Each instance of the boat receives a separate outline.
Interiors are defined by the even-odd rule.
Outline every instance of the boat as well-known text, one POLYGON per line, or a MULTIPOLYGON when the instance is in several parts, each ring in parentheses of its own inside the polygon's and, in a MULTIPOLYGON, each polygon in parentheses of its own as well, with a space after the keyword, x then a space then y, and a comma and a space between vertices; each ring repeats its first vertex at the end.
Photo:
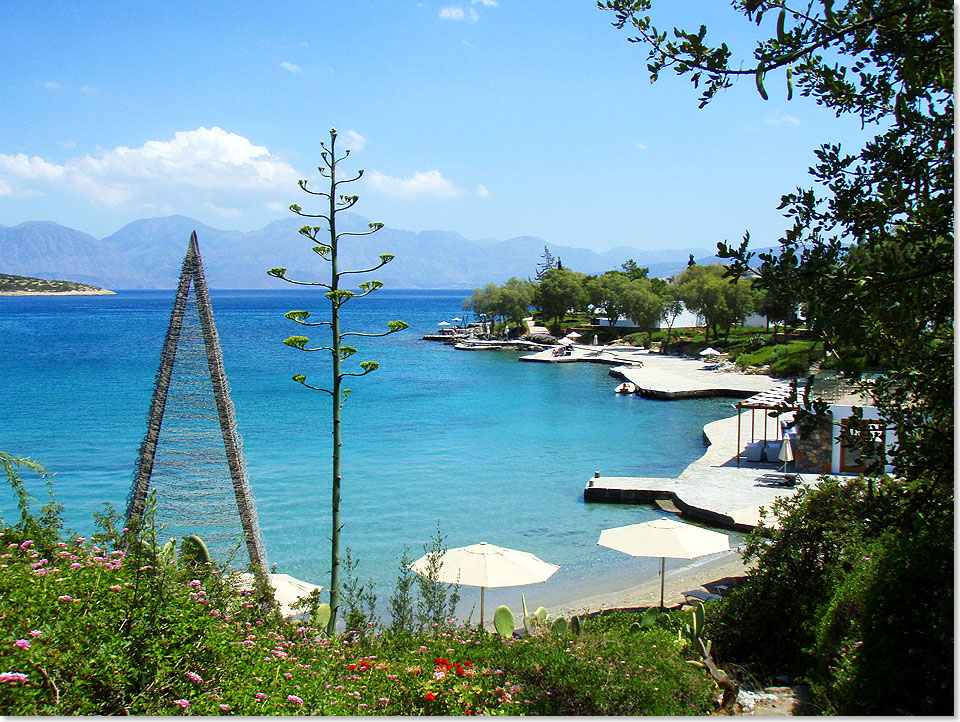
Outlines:
POLYGON ((622 394, 630 394, 637 393, 638 389, 636 385, 630 382, 623 382, 616 387, 615 392, 622 394))

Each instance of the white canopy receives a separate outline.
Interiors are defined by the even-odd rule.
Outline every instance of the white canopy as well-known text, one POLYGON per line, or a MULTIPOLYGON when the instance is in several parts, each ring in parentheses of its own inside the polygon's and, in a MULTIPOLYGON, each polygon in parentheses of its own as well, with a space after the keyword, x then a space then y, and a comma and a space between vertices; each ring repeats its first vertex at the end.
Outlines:
POLYGON ((717 552, 729 550, 729 539, 727 535, 668 519, 661 519, 603 530, 597 543, 635 557, 661 557, 661 597, 660 606, 663 607, 664 589, 664 569, 666 557, 674 558, 691 559, 717 552))
MULTIPOLYGON (((440 566, 436 576, 438 581, 451 584, 462 584, 481 587, 481 604, 480 623, 483 624, 484 589, 517 586, 544 582, 561 567, 542 560, 530 553, 501 547, 482 542, 477 544, 447 550, 440 558, 440 566)), ((410 565, 410 569, 424 577, 429 575, 430 555, 425 555, 410 565)))
MULTIPOLYGON (((268 580, 274 591, 274 597, 280 606, 281 614, 285 617, 293 616, 302 612, 298 610, 293 610, 292 607, 299 599, 307 597, 315 590, 322 591, 323 587, 305 582, 286 574, 268 574, 268 580)), ((238 573, 239 590, 252 590, 254 585, 254 576, 250 573, 238 573)))
POLYGON ((708 347, 699 353, 700 356, 718 356, 722 354, 712 347, 708 347))

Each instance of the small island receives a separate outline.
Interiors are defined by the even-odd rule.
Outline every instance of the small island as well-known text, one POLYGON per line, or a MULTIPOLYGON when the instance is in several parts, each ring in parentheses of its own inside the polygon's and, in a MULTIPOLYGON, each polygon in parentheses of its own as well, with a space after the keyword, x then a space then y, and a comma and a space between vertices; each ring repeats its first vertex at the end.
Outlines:
POLYGON ((27 296, 78 295, 115 295, 115 292, 92 285, 70 281, 60 280, 51 280, 0 273, 0 296, 27 296))

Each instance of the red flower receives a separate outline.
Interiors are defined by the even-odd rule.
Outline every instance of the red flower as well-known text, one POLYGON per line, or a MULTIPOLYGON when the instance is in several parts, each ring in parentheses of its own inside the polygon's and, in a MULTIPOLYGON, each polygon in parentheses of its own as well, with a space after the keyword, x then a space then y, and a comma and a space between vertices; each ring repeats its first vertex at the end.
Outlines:
POLYGON ((348 668, 350 672, 351 671, 355 671, 357 669, 357 665, 355 664, 350 664, 348 668))
POLYGON ((435 700, 436 696, 434 693, 429 692, 424 694, 424 698, 429 701, 431 701, 435 700))

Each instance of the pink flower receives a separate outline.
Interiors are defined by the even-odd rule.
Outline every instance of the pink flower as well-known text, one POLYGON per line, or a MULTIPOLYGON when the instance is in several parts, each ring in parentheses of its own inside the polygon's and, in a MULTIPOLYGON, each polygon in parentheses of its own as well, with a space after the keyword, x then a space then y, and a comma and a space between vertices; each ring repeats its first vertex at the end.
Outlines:
POLYGON ((219 704, 219 709, 225 711, 230 709, 230 705, 226 704, 219 704))
POLYGON ((186 676, 190 679, 195 682, 199 682, 203 681, 201 676, 195 673, 187 671, 186 676))
POLYGON ((17 672, 4 672, 0 674, 0 682, 26 682, 29 680, 25 674, 17 672))
POLYGON ((28 540, 19 545, 20 550, 21 549, 25 549, 32 545, 33 545, 33 541, 28 540))
POLYGON ((23 649, 30 649, 31 646, 30 643, 27 639, 19 639, 14 642, 14 646, 23 649))
POLYGON ((255 698, 261 700, 266 698, 265 694, 261 692, 259 692, 255 694, 255 698))
POLYGON ((33 630, 29 632, 29 636, 33 637, 37 637, 42 635, 42 631, 40 630, 33 630))
POLYGON ((202 584, 199 580, 193 579, 195 580, 191 580, 188 584, 189 587, 198 587, 202 586, 202 584))
POLYGON ((122 591, 122 586, 118 585, 113 585, 109 587, 110 590, 117 591, 122 591))
POLYGON ((283 675, 286 679, 290 679, 292 678, 292 674, 288 672, 283 675))
POLYGON ((73 601, 72 597, 71 597, 67 595, 62 595, 57 598, 59 602, 60 601, 65 601, 70 602, 68 601, 73 601))
POLYGON ((287 701, 302 705, 304 701, 300 698, 294 695, 288 695, 287 697, 287 701))
POLYGON ((77 562, 75 562, 70 565, 69 569, 74 569, 81 568, 83 565, 77 562))
POLYGON ((185 699, 174 700, 173 704, 177 705, 184 709, 190 707, 190 702, 185 699))

